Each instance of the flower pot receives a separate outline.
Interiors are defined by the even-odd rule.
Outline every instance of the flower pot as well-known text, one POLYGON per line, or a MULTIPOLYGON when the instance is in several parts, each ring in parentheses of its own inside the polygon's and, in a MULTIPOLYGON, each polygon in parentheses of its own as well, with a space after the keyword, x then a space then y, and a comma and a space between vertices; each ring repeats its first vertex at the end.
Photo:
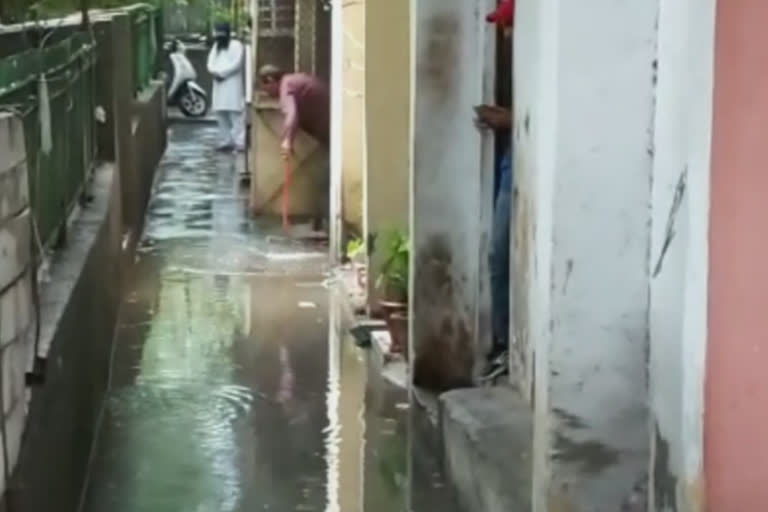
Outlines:
POLYGON ((408 360, 409 352, 409 317, 407 312, 403 311, 398 311, 391 314, 388 318, 387 323, 392 341, 391 351, 394 353, 402 353, 405 359, 408 360))
POLYGON ((408 303, 408 298, 407 289, 391 284, 386 284, 384 288, 384 295, 383 299, 387 301, 396 302, 401 302, 408 303))
POLYGON ((379 318, 389 321, 390 316, 394 313, 399 312, 406 312, 408 309, 408 304, 405 302, 382 300, 378 304, 378 314, 379 318))

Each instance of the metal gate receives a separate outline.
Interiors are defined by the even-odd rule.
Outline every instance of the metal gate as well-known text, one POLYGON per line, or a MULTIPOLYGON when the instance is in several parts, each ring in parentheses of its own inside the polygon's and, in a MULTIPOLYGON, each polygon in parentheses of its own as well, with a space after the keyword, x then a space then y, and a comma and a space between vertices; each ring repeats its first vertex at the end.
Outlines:
MULTIPOLYGON (((255 72, 265 64, 272 64, 286 71, 299 71, 327 77, 327 70, 318 70, 318 63, 323 61, 323 42, 318 40, 318 33, 323 34, 330 32, 317 27, 328 21, 323 0, 255 0, 253 17, 254 67, 255 72)), ((285 174, 280 152, 280 137, 282 117, 274 100, 263 98, 255 94, 251 115, 251 152, 250 158, 251 182, 250 205, 253 213, 270 214, 280 213, 280 199, 285 174)), ((327 202, 327 189, 328 159, 327 150, 306 134, 299 134, 295 143, 290 190, 289 214, 294 215, 317 215, 327 202)))

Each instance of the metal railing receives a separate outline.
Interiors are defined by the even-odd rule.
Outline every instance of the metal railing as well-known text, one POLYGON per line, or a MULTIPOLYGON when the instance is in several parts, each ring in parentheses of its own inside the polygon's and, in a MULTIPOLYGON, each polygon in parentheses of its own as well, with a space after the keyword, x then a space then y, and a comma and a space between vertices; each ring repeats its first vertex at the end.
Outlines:
POLYGON ((31 205, 35 221, 36 235, 41 245, 49 247, 55 242, 60 228, 64 226, 73 208, 83 196, 84 186, 96 163, 95 85, 95 70, 96 56, 95 45, 89 34, 76 33, 68 38, 43 49, 28 50, 0 60, 0 110, 15 112, 21 118, 24 126, 31 205))

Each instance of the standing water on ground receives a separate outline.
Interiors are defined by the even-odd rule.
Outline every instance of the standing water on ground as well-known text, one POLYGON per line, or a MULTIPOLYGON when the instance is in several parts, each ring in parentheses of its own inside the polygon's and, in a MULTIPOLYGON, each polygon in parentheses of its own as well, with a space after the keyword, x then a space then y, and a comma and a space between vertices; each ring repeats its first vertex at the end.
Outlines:
POLYGON ((310 511, 333 512, 454 511, 434 459, 409 436, 407 393, 384 382, 366 363, 366 356, 348 339, 339 337, 332 317, 340 310, 327 286, 327 248, 281 237, 279 228, 268 221, 249 221, 246 216, 246 194, 239 188, 235 156, 213 153, 216 129, 205 125, 183 124, 172 126, 168 150, 159 170, 159 179, 149 206, 145 232, 124 295, 112 360, 111 386, 94 449, 82 510, 88 512, 195 512, 310 511))

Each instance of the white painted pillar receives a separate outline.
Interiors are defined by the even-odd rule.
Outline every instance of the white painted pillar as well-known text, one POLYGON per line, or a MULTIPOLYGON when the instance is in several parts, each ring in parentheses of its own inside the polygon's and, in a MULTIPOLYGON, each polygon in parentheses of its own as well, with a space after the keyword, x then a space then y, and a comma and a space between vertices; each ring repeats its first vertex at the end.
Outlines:
POLYGON ((492 194, 493 160, 490 135, 482 136, 473 123, 473 106, 493 101, 495 27, 485 22, 485 15, 493 9, 494 0, 411 0, 411 65, 412 145, 410 162, 411 168, 411 313, 413 376, 415 384, 441 390, 470 383, 477 355, 489 340, 487 301, 479 299, 487 292, 487 260, 492 194))
POLYGON ((330 257, 333 262, 337 262, 341 254, 343 233, 342 224, 342 186, 343 118, 343 48, 344 44, 343 21, 343 10, 344 0, 332 0, 331 7, 331 117, 330 144, 330 187, 329 210, 329 245, 330 257))
POLYGON ((703 511, 703 414, 704 374, 707 334, 709 193, 712 114, 715 14, 715 0, 682 0, 661 3, 659 18, 658 77, 654 142, 655 154, 653 170, 650 315, 650 386, 653 423, 652 430, 651 491, 654 510, 703 511))
POLYGON ((533 392, 535 404, 534 476, 534 510, 617 511, 647 470, 647 407, 648 267, 652 133, 657 2, 617 2, 613 0, 519 0, 515 36, 515 174, 518 196, 513 271, 515 360, 524 368, 522 384, 533 392))

